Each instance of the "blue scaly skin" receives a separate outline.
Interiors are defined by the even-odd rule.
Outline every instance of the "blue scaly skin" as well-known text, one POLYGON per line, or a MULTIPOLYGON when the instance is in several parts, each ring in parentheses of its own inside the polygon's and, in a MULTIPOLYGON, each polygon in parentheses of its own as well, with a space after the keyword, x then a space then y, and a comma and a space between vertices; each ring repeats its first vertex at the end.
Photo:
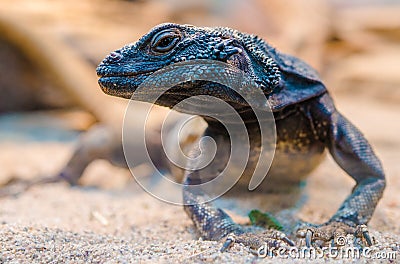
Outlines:
MULTIPOLYGON (((188 25, 164 24, 157 26, 135 43, 124 47, 108 55, 97 68, 100 86, 105 93, 129 99, 141 83, 154 72, 164 67, 178 62, 205 59, 225 62, 243 71, 262 89, 273 111, 276 125, 277 140, 275 156, 267 180, 269 185, 260 191, 282 193, 297 186, 323 159, 326 148, 339 166, 355 180, 353 191, 327 223, 320 225, 308 225, 298 226, 291 230, 287 227, 283 230, 289 235, 295 234, 306 239, 307 246, 318 240, 329 241, 336 239, 337 234, 352 233, 362 238, 369 246, 372 242, 365 225, 371 218, 385 187, 385 176, 380 162, 369 144, 360 131, 336 110, 332 99, 314 69, 297 58, 281 53, 258 37, 227 28, 205 28, 188 25)), ((184 187, 183 198, 189 205, 183 206, 186 212, 203 238, 211 240, 219 240, 228 237, 224 250, 234 241, 240 242, 254 248, 265 243, 272 246, 294 245, 282 232, 247 227, 237 224, 221 209, 211 202, 203 203, 207 196, 203 192, 192 193, 184 187)), ((251 148, 250 159, 258 154, 260 142, 259 127, 254 125, 255 117, 250 110, 250 106, 234 93, 231 93, 221 85, 205 81, 197 81, 177 85, 155 103, 172 108, 177 102, 194 95, 209 95, 220 98, 234 107, 244 120, 249 135, 251 148)), ((204 135, 214 137, 219 150, 210 168, 194 171, 186 171, 184 181, 185 185, 196 184, 205 178, 212 179, 223 168, 229 155, 229 151, 222 151, 229 146, 229 136, 223 126, 215 120, 203 116, 208 125, 204 135)), ((183 112, 201 115, 201 104, 198 111, 179 109, 183 112)), ((245 178, 254 164, 250 162, 242 176, 245 178)))

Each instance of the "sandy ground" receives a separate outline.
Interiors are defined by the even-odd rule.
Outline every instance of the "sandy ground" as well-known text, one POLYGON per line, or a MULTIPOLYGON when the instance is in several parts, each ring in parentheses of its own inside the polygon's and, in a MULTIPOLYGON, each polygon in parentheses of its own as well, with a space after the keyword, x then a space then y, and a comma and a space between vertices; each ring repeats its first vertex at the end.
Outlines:
MULTIPOLYGON (((236 245, 226 253, 219 253, 220 242, 200 241, 191 223, 180 206, 166 204, 154 198, 142 190, 134 181, 127 170, 114 167, 104 161, 96 161, 86 170, 83 179, 84 187, 70 187, 62 183, 34 187, 18 196, 0 198, 0 263, 75 263, 92 262, 96 263, 165 262, 269 262, 277 259, 258 259, 246 248, 236 245)), ((398 106, 365 101, 358 102, 350 97, 339 98, 336 101, 340 109, 363 130, 374 146, 377 153, 382 160, 387 174, 388 186, 370 224, 371 233, 375 238, 377 245, 397 254, 397 258, 391 262, 399 261, 400 228, 398 222, 400 215, 400 174, 399 153, 400 141, 397 137, 400 126, 399 117, 400 110, 398 106)), ((73 139, 64 142, 25 140, 0 142, 0 165, 2 169, 1 179, 4 181, 11 176, 22 177, 34 177, 55 173, 67 159, 73 147, 73 139)), ((353 181, 329 158, 311 175, 307 189, 309 199, 301 212, 303 219, 319 224, 330 217, 351 189, 353 181)), ((373 263, 371 259, 361 258, 362 262, 373 263)), ((290 260, 279 259, 282 263, 290 260)))

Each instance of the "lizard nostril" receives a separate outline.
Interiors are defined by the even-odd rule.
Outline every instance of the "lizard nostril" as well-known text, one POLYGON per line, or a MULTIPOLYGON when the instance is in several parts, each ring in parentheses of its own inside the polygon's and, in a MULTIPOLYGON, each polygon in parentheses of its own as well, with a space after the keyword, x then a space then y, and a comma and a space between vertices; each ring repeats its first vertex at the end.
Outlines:
POLYGON ((104 62, 113 63, 117 62, 121 60, 123 56, 120 53, 116 52, 112 52, 106 57, 104 62))

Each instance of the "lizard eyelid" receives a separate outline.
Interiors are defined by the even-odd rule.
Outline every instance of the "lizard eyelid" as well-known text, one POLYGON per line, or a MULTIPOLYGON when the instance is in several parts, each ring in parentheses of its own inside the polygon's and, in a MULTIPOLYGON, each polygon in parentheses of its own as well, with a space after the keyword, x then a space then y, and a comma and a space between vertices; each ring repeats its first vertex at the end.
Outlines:
POLYGON ((152 38, 151 43, 151 47, 152 51, 154 51, 158 53, 164 53, 169 51, 172 50, 181 39, 181 35, 178 32, 169 30, 168 31, 164 31, 157 34, 152 38))

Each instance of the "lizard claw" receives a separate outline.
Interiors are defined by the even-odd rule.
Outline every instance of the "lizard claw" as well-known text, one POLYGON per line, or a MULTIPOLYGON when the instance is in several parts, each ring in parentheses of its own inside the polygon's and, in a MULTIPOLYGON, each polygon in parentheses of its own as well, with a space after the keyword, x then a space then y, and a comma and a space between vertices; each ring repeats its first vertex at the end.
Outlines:
POLYGON ((261 233, 245 233, 238 235, 232 233, 228 235, 219 252, 224 252, 235 243, 239 243, 249 247, 250 250, 259 249, 263 246, 278 248, 282 247, 287 248, 296 244, 291 240, 283 233, 279 231, 275 230, 268 230, 261 233))
POLYGON ((235 237, 236 236, 232 233, 228 235, 220 250, 221 253, 224 252, 234 244, 236 240, 235 237))
POLYGON ((369 233, 368 228, 366 225, 359 225, 357 228, 356 233, 355 231, 355 236, 360 238, 364 240, 367 246, 372 246, 373 244, 371 237, 369 233))
POLYGON ((312 238, 313 234, 313 231, 309 229, 308 228, 306 233, 305 240, 306 245, 308 248, 311 247, 312 238))

